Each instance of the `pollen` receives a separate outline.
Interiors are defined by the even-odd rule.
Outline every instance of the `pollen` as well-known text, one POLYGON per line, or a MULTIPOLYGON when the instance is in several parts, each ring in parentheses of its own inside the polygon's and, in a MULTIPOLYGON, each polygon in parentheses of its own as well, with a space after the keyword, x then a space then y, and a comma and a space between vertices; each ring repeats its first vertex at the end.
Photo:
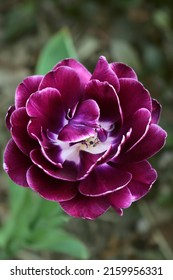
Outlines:
POLYGON ((96 137, 90 137, 86 139, 87 140, 82 141, 82 144, 86 145, 87 148, 94 147, 100 142, 98 138, 96 137))

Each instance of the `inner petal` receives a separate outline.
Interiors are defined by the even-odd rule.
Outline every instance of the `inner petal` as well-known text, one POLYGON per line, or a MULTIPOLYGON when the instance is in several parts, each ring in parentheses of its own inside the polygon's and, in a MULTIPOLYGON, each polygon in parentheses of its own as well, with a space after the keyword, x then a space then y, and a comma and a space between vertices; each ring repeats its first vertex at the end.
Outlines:
POLYGON ((100 113, 99 107, 98 107, 97 103, 93 100, 89 99, 79 103, 74 114, 73 118, 69 119, 69 121, 67 125, 63 127, 58 136, 58 139, 62 141, 72 142, 76 142, 81 141, 87 138, 92 137, 95 135, 95 128, 99 126, 98 121, 100 113))

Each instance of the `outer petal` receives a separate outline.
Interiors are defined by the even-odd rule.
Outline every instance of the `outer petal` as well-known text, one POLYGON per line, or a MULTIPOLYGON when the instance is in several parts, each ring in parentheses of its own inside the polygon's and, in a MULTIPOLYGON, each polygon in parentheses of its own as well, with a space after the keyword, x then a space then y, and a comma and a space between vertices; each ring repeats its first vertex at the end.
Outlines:
POLYGON ((119 97, 122 110, 123 114, 124 122, 126 123, 133 115, 137 110, 141 108, 145 108, 149 110, 151 112, 152 109, 151 98, 148 91, 144 88, 142 84, 137 81, 133 79, 127 79, 123 78, 125 79, 120 79, 120 88, 119 97))
POLYGON ((117 76, 110 65, 108 63, 105 57, 103 56, 102 55, 99 59, 92 76, 91 79, 91 80, 96 79, 102 82, 107 82, 113 86, 116 92, 118 92, 120 87, 118 78, 117 76))
POLYGON ((83 195, 90 196, 102 196, 106 194, 108 194, 122 188, 127 185, 131 178, 132 177, 130 173, 114 168, 106 164, 102 164, 94 168, 92 172, 83 180, 81 182, 79 186, 79 190, 83 195))
POLYGON ((118 96, 117 95, 114 89, 111 85, 106 82, 100 82, 97 80, 92 80, 92 81, 88 83, 86 90, 85 97, 85 99, 94 99, 97 103, 100 109, 100 121, 113 123, 118 122, 122 123, 122 114, 118 96))
POLYGON ((9 131, 11 128, 11 116, 12 114, 15 110, 15 106, 13 105, 14 106, 10 106, 6 115, 6 125, 9 131))
POLYGON ((5 149, 4 156, 4 162, 3 166, 5 171, 7 172, 9 176, 16 184, 26 187, 28 187, 28 184, 26 180, 26 173, 29 168, 32 164, 32 163, 29 157, 25 156, 18 148, 12 139, 8 142, 8 143, 5 149))
POLYGON ((128 187, 125 187, 112 193, 108 195, 109 201, 110 201, 110 205, 117 210, 117 208, 127 208, 131 205, 132 201, 133 201, 131 192, 129 191, 128 187))
POLYGON ((161 111, 161 106, 159 102, 157 100, 153 99, 152 100, 152 123, 158 124, 157 123, 159 122, 161 111))
POLYGON ((147 133, 143 139, 130 150, 125 154, 125 158, 131 161, 141 161, 150 157, 157 153, 164 145, 166 140, 167 133, 160 127, 158 125, 152 124, 151 124, 147 133))
POLYGON ((12 126, 11 131, 13 138, 15 142, 18 147, 24 154, 29 155, 30 151, 35 148, 38 147, 38 143, 33 139, 29 137, 27 130, 27 126, 29 121, 29 118, 24 107, 21 107, 13 112, 11 118, 11 122, 12 126))
POLYGON ((46 89, 44 88, 51 87, 57 89, 58 89, 61 94, 62 98, 63 105, 66 112, 68 112, 69 108, 73 108, 82 98, 82 91, 83 89, 81 83, 80 85, 80 80, 78 75, 75 70, 69 67, 65 66, 60 66, 62 67, 58 67, 55 71, 52 71, 45 75, 45 76, 40 85, 39 90, 46 89))
POLYGON ((23 80, 23 82, 17 87, 15 95, 15 104, 16 108, 23 107, 25 107, 27 99, 28 99, 31 94, 37 91, 40 83, 43 77, 44 76, 38 75, 32 75, 34 76, 30 76, 23 80))
POLYGON ((71 200, 65 202, 61 202, 60 204, 64 211, 71 216, 78 218, 81 218, 88 219, 92 220, 103 214, 104 212, 108 210, 109 206, 109 204, 106 196, 102 197, 87 197, 80 194, 79 194, 71 200))
POLYGON ((67 66, 71 68, 79 75, 80 81, 83 86, 86 84, 87 84, 91 77, 91 74, 81 63, 74 59, 68 58, 64 60, 63 60, 56 65, 55 66, 53 69, 53 70, 57 70, 60 66, 67 66))
POLYGON ((78 183, 59 180, 53 178, 45 174, 41 169, 36 166, 32 165, 28 171, 27 174, 27 180, 29 187, 30 187, 35 191, 39 193, 40 195, 46 199, 60 202, 61 201, 66 201, 72 199, 78 193, 78 189, 77 187, 78 183))
POLYGON ((141 162, 135 163, 130 163, 125 167, 124 165, 124 168, 132 174, 132 179, 127 186, 130 191, 132 195, 132 200, 134 201, 139 199, 148 193, 154 182, 156 181, 157 177, 157 173, 147 161, 146 160, 141 162))
MULTIPOLYGON (((38 91, 30 96, 27 103, 27 112, 30 117, 33 117, 38 124, 38 128, 36 124, 33 128, 39 131, 32 131, 37 135, 41 130, 40 124, 41 125, 45 128, 49 128, 49 129, 57 134, 62 127, 64 123, 65 113, 62 104, 61 96, 57 89, 50 88, 46 88, 46 89, 39 91, 38 91)), ((32 133, 31 130, 30 133, 32 133)))
POLYGON ((137 76, 134 70, 127 65, 123 63, 115 62, 114 62, 110 64, 110 66, 112 69, 116 74, 119 79, 122 78, 129 78, 137 80, 137 76))

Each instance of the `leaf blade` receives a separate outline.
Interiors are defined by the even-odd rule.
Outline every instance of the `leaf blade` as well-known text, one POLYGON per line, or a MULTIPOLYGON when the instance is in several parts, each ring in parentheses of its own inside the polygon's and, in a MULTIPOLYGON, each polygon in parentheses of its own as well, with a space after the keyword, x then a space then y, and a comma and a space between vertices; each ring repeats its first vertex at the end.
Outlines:
POLYGON ((70 32, 67 28, 63 28, 52 37, 50 39, 47 43, 43 48, 39 56, 38 61, 36 67, 36 74, 45 74, 50 71, 55 64, 63 59, 70 57, 77 59, 77 55, 73 42, 70 32))

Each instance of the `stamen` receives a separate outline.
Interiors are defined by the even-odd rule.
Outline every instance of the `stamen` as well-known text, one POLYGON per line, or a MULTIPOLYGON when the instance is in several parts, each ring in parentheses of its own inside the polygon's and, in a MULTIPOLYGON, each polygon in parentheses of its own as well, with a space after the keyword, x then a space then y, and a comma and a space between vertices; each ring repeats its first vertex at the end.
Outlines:
POLYGON ((85 144, 87 148, 91 147, 95 147, 100 141, 99 140, 97 137, 91 137, 87 139, 83 141, 82 140, 82 144, 85 144))
POLYGON ((67 120, 70 120, 72 117, 72 110, 69 108, 66 115, 67 120))

